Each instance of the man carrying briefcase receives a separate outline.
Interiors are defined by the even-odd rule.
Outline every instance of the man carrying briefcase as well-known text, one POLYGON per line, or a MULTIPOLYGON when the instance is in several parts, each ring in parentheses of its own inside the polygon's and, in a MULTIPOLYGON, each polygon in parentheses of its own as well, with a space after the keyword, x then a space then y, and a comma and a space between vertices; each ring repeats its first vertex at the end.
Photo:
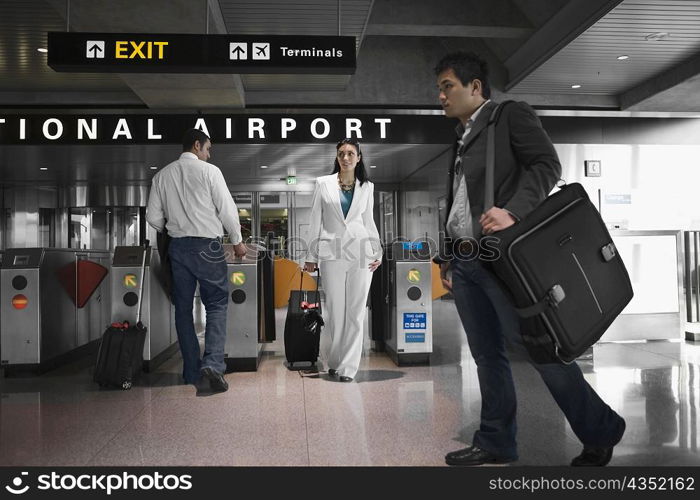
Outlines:
MULTIPOLYGON (((452 291, 477 370, 482 400, 480 428, 475 432, 471 446, 447 454, 445 458, 448 465, 475 465, 512 462, 518 459, 516 439, 516 399, 510 365, 505 349, 506 340, 522 347, 518 314, 491 272, 479 258, 479 240, 517 223, 545 199, 560 177, 561 168, 555 149, 533 110, 526 103, 514 103, 504 109, 495 130, 497 157, 495 168, 495 206, 484 213, 484 200, 488 121, 497 104, 491 101, 487 64, 475 54, 459 52, 445 56, 435 68, 440 102, 447 117, 460 119, 457 129, 458 147, 449 172, 446 217, 443 228, 450 240, 459 242, 452 248, 453 258, 446 262, 440 259, 443 284, 452 291), (452 273, 452 280, 447 279, 448 267, 452 273)), ((611 460, 613 448, 625 432, 625 421, 601 399, 585 380, 578 365, 558 363, 533 364, 583 445, 583 452, 570 463, 574 466, 603 466, 611 460)))

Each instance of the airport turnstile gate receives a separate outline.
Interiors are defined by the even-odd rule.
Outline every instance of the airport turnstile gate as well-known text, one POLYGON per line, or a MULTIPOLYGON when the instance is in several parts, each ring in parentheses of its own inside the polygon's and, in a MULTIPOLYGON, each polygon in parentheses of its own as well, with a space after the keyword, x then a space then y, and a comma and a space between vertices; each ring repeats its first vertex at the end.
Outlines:
POLYGON ((228 293, 227 326, 226 324, 227 338, 225 348, 225 360, 228 371, 256 371, 259 363, 262 351, 262 345, 259 338, 260 334, 260 315, 259 304, 261 288, 258 257, 261 253, 253 246, 248 246, 248 254, 242 258, 236 258, 231 245, 225 244, 224 249, 227 265, 228 293))
POLYGON ((388 317, 388 327, 384 341, 387 353, 397 365, 424 364, 429 363, 432 350, 432 264, 430 258, 430 250, 428 242, 395 242, 389 247, 386 262, 389 266, 387 276, 388 282, 386 289, 388 294, 385 313, 388 317))
POLYGON ((96 351, 99 339, 109 321, 109 287, 102 281, 109 271, 109 251, 45 248, 22 248, 5 250, 0 271, 0 358, 6 374, 16 371, 44 371, 79 357, 96 351))

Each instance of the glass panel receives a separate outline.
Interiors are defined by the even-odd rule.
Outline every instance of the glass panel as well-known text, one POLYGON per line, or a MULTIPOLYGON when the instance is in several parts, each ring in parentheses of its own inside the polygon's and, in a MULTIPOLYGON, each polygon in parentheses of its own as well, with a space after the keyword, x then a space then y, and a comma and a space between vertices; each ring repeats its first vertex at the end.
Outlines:
POLYGON ((68 246, 75 249, 87 249, 90 243, 90 233, 89 208, 70 208, 70 226, 68 246))
POLYGON ((39 208, 39 225, 38 246, 43 247, 55 247, 55 209, 47 208, 39 208))
POLYGON ((115 207, 107 211, 110 218, 111 233, 110 240, 110 249, 112 250, 117 246, 137 246, 140 240, 139 227, 139 207, 115 207))
POLYGON ((259 197, 260 203, 260 236, 264 238, 270 237, 270 245, 276 255, 284 256, 288 256, 287 242, 288 234, 288 222, 287 193, 283 192, 276 193, 260 193, 259 197))
POLYGON ((383 192, 380 196, 380 212, 381 216, 380 225, 380 237, 385 244, 390 242, 397 236, 396 229, 396 216, 394 208, 395 208, 395 197, 393 192, 383 192))
POLYGON ((90 246, 87 248, 96 249, 109 249, 110 243, 109 216, 107 208, 96 208, 91 211, 91 231, 90 246))
MULTIPOLYGON (((252 202, 252 193, 248 192, 231 193, 237 206, 241 226, 241 230, 243 241, 249 241, 253 234, 252 221, 252 213, 253 209, 252 202)), ((225 236, 225 242, 228 242, 228 233, 225 236)))

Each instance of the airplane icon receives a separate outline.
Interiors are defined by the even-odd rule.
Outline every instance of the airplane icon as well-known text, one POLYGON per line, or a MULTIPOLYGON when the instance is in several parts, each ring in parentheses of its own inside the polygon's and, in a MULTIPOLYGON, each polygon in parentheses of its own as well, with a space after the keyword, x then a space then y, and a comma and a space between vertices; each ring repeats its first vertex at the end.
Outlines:
POLYGON ((252 45, 252 58, 255 60, 270 60, 270 43, 262 42, 256 43, 255 41, 252 45))

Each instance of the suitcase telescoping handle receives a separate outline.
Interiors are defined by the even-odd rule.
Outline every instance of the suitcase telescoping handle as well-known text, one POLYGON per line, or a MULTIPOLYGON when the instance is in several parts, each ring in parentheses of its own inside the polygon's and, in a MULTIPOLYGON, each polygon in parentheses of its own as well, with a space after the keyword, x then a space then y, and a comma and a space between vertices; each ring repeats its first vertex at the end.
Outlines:
POLYGON ((139 282, 138 297, 136 324, 138 326, 142 326, 141 323, 142 301, 145 276, 146 261, 147 255, 149 248, 149 241, 145 240, 143 247, 143 254, 141 266, 141 278, 139 282))
MULTIPOLYGON (((319 283, 320 279, 320 266, 317 265, 316 268, 317 275, 316 286, 316 292, 318 292, 319 283)), ((303 276, 304 272, 302 268, 300 268, 300 282, 299 291, 302 291, 303 281, 303 276)), ((319 313, 321 310, 320 295, 319 297, 318 294, 316 296, 318 300, 318 307, 319 313)), ((302 302, 308 303, 308 299, 305 293, 302 302)))

